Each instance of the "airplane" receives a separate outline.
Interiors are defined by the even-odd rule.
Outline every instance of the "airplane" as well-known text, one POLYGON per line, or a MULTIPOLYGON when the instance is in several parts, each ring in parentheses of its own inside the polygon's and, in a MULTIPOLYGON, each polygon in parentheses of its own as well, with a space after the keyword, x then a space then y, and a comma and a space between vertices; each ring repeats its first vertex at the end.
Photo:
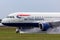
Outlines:
POLYGON ((60 13, 54 12, 15 12, 17 13, 12 13, 8 15, 8 16, 3 19, 2 19, 1 23, 6 26, 9 26, 16 27, 16 33, 20 33, 18 32, 22 29, 28 29, 36 27, 41 29, 41 31, 46 31, 50 28, 54 28, 55 27, 60 26, 60 13))

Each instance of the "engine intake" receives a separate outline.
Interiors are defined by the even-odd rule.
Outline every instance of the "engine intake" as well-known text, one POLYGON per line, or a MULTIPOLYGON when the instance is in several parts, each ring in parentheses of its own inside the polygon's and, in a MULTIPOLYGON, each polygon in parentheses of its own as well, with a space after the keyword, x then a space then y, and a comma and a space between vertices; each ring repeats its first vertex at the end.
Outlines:
POLYGON ((41 23, 43 24, 39 24, 39 26, 42 31, 46 31, 50 28, 52 27, 51 23, 41 23))

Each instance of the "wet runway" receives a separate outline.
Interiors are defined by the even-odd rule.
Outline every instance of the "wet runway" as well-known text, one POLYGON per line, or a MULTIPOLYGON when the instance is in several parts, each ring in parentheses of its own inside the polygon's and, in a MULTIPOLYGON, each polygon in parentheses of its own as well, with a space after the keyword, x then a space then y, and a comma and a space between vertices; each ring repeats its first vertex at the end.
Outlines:
POLYGON ((43 33, 50 34, 60 34, 60 27, 55 28, 51 29, 51 28, 46 31, 41 31, 41 29, 37 28, 29 29, 23 30, 25 31, 21 30, 20 33, 41 33, 45 34, 43 33))

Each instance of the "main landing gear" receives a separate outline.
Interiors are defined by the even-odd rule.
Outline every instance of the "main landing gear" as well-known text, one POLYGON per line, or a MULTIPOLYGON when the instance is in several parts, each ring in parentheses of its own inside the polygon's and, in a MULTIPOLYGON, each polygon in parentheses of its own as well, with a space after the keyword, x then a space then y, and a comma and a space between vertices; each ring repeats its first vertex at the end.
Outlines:
POLYGON ((21 29, 22 28, 18 27, 16 29, 16 33, 19 33, 21 29))

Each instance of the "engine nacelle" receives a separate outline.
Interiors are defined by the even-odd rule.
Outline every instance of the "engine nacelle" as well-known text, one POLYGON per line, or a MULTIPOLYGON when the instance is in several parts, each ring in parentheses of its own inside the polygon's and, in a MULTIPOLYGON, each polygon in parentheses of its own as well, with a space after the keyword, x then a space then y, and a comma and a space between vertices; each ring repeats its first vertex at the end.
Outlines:
POLYGON ((53 26, 49 23, 42 23, 41 25, 40 23, 40 28, 42 31, 46 31, 53 26))

